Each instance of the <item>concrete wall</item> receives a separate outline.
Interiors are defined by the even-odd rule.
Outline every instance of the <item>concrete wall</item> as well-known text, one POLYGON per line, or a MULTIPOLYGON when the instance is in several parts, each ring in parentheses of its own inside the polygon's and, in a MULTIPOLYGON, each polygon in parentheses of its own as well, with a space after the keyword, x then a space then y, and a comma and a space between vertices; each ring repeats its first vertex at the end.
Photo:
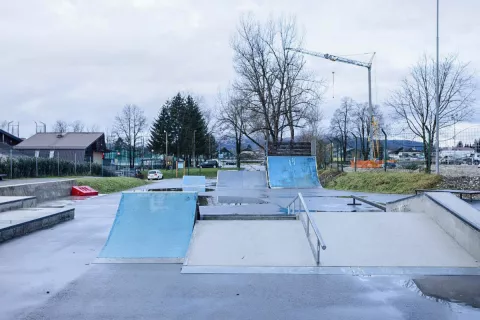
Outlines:
POLYGON ((433 193, 431 194, 422 194, 392 202, 387 204, 387 211, 400 211, 405 212, 412 211, 425 213, 433 220, 449 235, 473 257, 480 261, 480 224, 470 218, 475 216, 480 217, 480 212, 463 201, 454 195, 449 193, 433 193))
POLYGON ((57 181, 39 182, 5 186, 0 187, 0 196, 35 196, 37 201, 38 202, 42 202, 56 199, 58 198, 70 196, 72 187, 77 184, 75 180, 59 180, 57 181))
POLYGON ((35 231, 49 228, 57 224, 74 219, 74 211, 73 207, 72 209, 63 210, 53 215, 47 216, 40 218, 13 225, 9 227, 4 228, 0 228, 0 243, 18 237, 31 233, 35 231))

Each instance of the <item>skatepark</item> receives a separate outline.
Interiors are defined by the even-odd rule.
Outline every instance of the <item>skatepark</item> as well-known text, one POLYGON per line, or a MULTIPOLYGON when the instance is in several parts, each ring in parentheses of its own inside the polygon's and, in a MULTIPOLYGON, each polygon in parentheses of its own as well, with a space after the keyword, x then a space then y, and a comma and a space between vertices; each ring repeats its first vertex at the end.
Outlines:
MULTIPOLYGON (((252 171, 220 170, 216 179, 186 176, 183 180, 167 180, 121 193, 74 202, 75 220, 4 243, 0 248, 2 260, 0 282, 12 290, 3 295, 6 318, 31 319, 41 318, 56 319, 132 318, 140 315, 145 318, 230 318, 296 318, 315 319, 320 312, 340 319, 384 319, 386 314, 399 319, 396 310, 408 311, 396 303, 410 303, 426 316, 444 314, 445 310, 457 314, 449 305, 441 307, 409 289, 412 279, 428 277, 474 277, 480 275, 480 217, 477 210, 452 194, 428 193, 415 196, 366 194, 325 190, 319 183, 314 156, 268 156, 266 168, 252 171), (327 295, 348 302, 349 312, 340 307, 328 310, 321 306, 327 295), (352 300, 351 293, 364 297, 352 300), (352 195, 359 199, 354 205, 352 195), (290 307, 292 300, 297 307, 290 307)), ((462 315, 479 315, 472 309, 462 309, 462 315)))

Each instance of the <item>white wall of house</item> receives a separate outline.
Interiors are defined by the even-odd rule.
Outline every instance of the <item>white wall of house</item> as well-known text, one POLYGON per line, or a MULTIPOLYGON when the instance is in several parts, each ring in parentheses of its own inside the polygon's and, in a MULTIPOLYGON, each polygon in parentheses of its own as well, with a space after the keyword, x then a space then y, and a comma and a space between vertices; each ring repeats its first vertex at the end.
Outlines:
POLYGON ((93 152, 93 163, 102 164, 102 157, 103 153, 101 152, 93 152))

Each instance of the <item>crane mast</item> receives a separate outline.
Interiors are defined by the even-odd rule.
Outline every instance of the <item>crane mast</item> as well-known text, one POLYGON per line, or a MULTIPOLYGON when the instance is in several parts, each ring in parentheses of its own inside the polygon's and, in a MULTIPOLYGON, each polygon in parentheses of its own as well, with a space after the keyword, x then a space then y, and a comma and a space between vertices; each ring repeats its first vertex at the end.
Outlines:
POLYGON ((371 70, 373 59, 375 55, 375 51, 373 54, 369 62, 368 63, 334 55, 326 53, 315 52, 307 50, 300 48, 287 48, 287 50, 293 51, 304 54, 308 55, 323 58, 335 62, 340 62, 367 68, 368 72, 368 82, 369 104, 369 119, 370 123, 369 142, 370 146, 369 151, 369 159, 373 159, 374 142, 373 141, 373 108, 372 103, 371 80, 371 70))

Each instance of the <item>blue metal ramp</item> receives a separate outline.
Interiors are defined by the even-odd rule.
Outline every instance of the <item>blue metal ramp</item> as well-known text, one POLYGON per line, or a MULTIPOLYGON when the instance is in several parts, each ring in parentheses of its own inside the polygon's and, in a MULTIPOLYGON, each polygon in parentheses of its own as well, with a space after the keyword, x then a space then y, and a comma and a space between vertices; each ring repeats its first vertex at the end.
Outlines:
POLYGON ((269 156, 267 159, 268 180, 270 188, 314 188, 321 187, 318 177, 317 171, 316 160, 315 156, 269 156))
POLYGON ((206 180, 205 176, 183 176, 182 185, 183 192, 184 191, 190 191, 205 192, 206 190, 206 180))
POLYGON ((193 192, 128 192, 123 194, 108 238, 98 258, 109 259, 170 259, 174 262, 183 259, 187 251, 194 225, 197 199, 197 194, 193 192))
POLYGON ((221 170, 217 172, 217 188, 220 189, 263 189, 267 187, 266 175, 266 171, 249 171, 225 170, 221 170))

